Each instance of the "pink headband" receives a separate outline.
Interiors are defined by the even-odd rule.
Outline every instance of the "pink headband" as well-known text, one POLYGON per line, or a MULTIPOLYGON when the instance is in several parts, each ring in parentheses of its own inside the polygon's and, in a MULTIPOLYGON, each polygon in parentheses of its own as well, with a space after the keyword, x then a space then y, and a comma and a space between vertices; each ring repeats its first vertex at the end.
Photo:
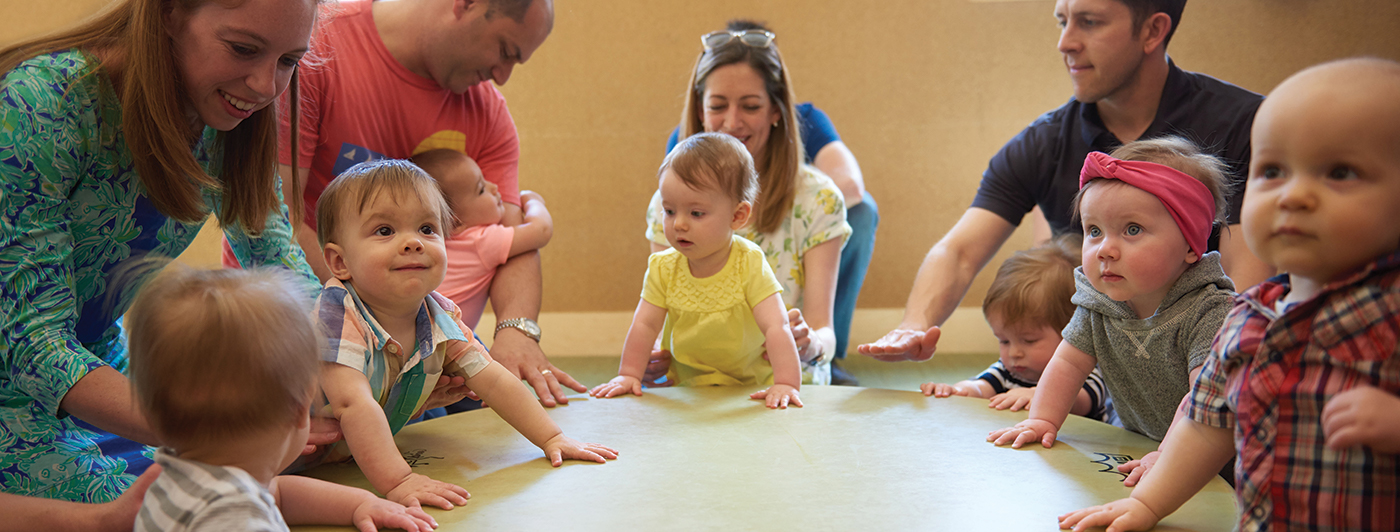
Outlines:
POLYGON ((1207 243, 1215 217, 1215 202, 1212 194, 1205 184, 1187 174, 1165 165, 1142 161, 1124 161, 1100 152, 1091 152, 1086 157, 1080 176, 1080 188, 1095 178, 1117 179, 1151 194, 1162 202, 1180 229, 1192 251, 1199 257, 1205 256, 1207 243))

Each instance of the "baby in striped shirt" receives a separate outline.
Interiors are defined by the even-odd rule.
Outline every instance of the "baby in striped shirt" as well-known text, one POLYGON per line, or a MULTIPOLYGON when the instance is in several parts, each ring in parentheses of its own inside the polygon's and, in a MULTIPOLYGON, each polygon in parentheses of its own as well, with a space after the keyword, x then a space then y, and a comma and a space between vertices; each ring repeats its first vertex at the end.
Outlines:
MULTIPOLYGON (((1015 411, 1029 409, 1038 381, 1062 339, 1060 332, 1070 320, 1076 308, 1071 299, 1075 291, 1074 270, 1080 263, 1078 236, 1062 235, 1056 239, 1031 249, 1017 252, 1003 262, 989 288, 982 307, 986 319, 999 343, 999 359, 978 376, 952 384, 928 382, 921 385, 923 394, 941 398, 955 395, 989 399, 989 407, 1015 411)), ((1075 398, 1069 413, 1108 423, 1112 422, 1112 408, 1102 374, 1097 367, 1089 373, 1075 398)))
POLYGON ((135 531, 287 530, 288 523, 354 525, 364 530, 382 526, 420 532, 435 529, 436 522, 422 511, 379 498, 368 491, 301 476, 279 476, 305 449, 310 425, 309 413, 316 390, 319 339, 305 309, 309 306, 298 283, 279 270, 197 270, 172 265, 143 289, 123 319, 130 345, 130 376, 138 406, 164 445, 154 457, 163 470, 145 496, 134 527, 135 531))
POLYGON ((331 459, 347 458, 349 450, 370 483, 390 500, 410 505, 431 504, 448 510, 467 501, 466 489, 413 472, 396 447, 392 435, 426 409, 458 402, 469 388, 491 405, 492 410, 539 448, 556 467, 566 458, 603 462, 617 457, 616 451, 598 444, 580 442, 565 435, 521 381, 489 356, 464 323, 456 305, 435 291, 443 279, 447 261, 443 235, 454 217, 435 179, 407 160, 380 160, 356 164, 341 174, 324 190, 317 203, 317 234, 328 269, 334 277, 327 282, 315 306, 314 315, 327 339, 322 358, 321 383, 331 415, 338 419, 346 441, 331 450, 331 459), (445 377, 459 386, 439 395, 436 384, 445 377))

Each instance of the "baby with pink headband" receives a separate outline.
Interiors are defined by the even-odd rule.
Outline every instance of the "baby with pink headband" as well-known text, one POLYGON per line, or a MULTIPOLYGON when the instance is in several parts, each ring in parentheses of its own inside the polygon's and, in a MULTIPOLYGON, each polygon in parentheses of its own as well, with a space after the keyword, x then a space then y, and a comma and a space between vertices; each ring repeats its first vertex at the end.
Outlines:
MULTIPOLYGON (((1072 299, 1077 308, 1032 398, 1029 419, 1012 427, 991 432, 987 440, 1016 447, 1037 441, 1050 448, 1088 374, 1099 366, 1122 426, 1160 442, 1166 435, 1178 406, 1210 352, 1211 343, 1233 303, 1233 284, 1221 267, 1219 253, 1206 248, 1213 225, 1221 220, 1224 207, 1224 163, 1181 138, 1171 137, 1128 143, 1108 155, 1094 151, 1087 156, 1080 177, 1081 188, 1072 205, 1083 228, 1082 266, 1075 271, 1076 292, 1072 299)), ((1129 485, 1135 482, 1143 470, 1128 477, 1129 485)))

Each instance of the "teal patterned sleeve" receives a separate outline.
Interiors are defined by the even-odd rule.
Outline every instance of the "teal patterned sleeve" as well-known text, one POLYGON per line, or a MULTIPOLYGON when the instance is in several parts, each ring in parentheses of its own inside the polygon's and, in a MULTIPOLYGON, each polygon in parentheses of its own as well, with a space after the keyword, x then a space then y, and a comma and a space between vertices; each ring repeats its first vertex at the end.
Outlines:
POLYGON ((0 387, 0 401, 11 401, 26 396, 38 402, 44 410, 58 416, 59 401, 78 380, 105 362, 78 343, 74 330, 78 319, 69 198, 79 178, 93 171, 85 155, 96 140, 90 137, 97 128, 97 93, 93 86, 73 81, 55 68, 27 63, 9 72, 0 82, 0 306, 6 309, 0 331, 0 382, 10 381, 0 387))
POLYGON ((322 285, 309 266, 303 250, 295 242, 289 217, 289 210, 283 201, 281 180, 279 176, 276 185, 279 209, 268 216, 261 234, 255 237, 248 235, 241 228, 224 226, 224 232, 239 263, 242 267, 265 266, 278 266, 294 271, 301 278, 309 296, 313 299, 319 295, 322 285))

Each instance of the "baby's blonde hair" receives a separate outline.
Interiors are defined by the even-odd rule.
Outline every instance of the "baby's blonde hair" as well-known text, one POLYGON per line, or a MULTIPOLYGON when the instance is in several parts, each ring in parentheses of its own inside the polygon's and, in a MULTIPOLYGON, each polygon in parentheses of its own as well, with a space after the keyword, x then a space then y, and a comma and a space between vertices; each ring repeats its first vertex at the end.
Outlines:
POLYGON ((1017 252, 1003 262, 989 288, 982 305, 984 315, 998 313, 1006 325, 1049 326, 1060 332, 1068 323, 1077 307, 1070 301, 1075 292, 1074 269, 1080 265, 1080 239, 1078 235, 1066 234, 1030 249, 1017 252))
POLYGON ((754 168, 752 157, 742 143, 730 135, 721 133, 698 133, 682 140, 666 157, 658 171, 658 180, 670 169, 687 186, 695 190, 717 189, 736 203, 745 202, 752 203, 758 191, 758 176, 754 168))
POLYGON ((172 263, 143 288, 122 321, 129 337, 131 384, 139 406, 155 433, 166 443, 180 450, 291 423, 310 406, 319 368, 320 338, 309 314, 311 303, 289 272, 275 269, 234 269, 198 270, 172 263))
MULTIPOLYGON (((451 168, 464 165, 470 162, 475 162, 469 156, 462 152, 450 149, 434 149, 411 156, 411 161, 440 183, 438 188, 442 188, 442 178, 451 168)), ((459 206, 453 203, 453 199, 444 191, 443 196, 451 212, 455 213, 459 206)))
POLYGON ((334 179, 322 193, 316 204, 317 232, 318 242, 322 246, 335 241, 337 228, 345 221, 339 219, 350 205, 356 205, 356 213, 360 212, 381 193, 388 193, 397 201, 406 197, 415 197, 432 211, 439 224, 439 230, 445 233, 454 226, 454 217, 437 182, 419 167, 408 160, 385 159, 359 163, 351 167, 334 179))

